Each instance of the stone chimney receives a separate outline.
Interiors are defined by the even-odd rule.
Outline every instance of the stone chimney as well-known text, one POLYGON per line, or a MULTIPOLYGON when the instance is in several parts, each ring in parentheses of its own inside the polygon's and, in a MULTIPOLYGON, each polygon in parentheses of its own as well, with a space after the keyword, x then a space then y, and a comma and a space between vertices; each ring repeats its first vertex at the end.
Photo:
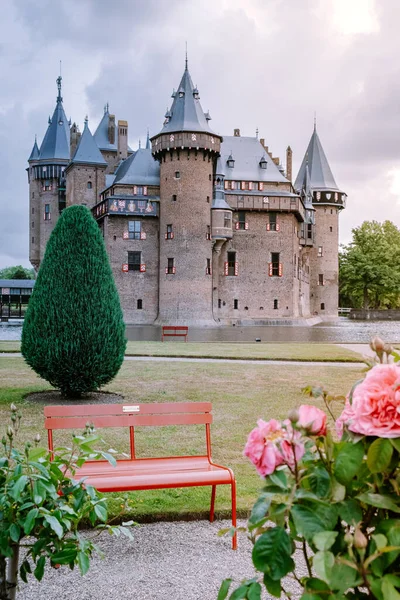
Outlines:
POLYGON ((265 140, 264 138, 260 138, 260 140, 259 140, 261 145, 265 148, 265 140))
POLYGON ((109 115, 108 134, 108 139, 110 144, 115 144, 115 115, 109 115))
POLYGON ((290 146, 289 145, 286 151, 286 176, 289 181, 292 182, 292 150, 290 146))
POLYGON ((75 122, 74 122, 70 130, 70 158, 72 159, 74 155, 80 139, 81 138, 81 134, 78 127, 75 122))
POLYGON ((234 129, 234 137, 240 137, 240 129, 234 129))
POLYGON ((127 158, 128 142, 127 143, 128 129, 128 122, 124 120, 118 120, 118 158, 123 160, 127 158))

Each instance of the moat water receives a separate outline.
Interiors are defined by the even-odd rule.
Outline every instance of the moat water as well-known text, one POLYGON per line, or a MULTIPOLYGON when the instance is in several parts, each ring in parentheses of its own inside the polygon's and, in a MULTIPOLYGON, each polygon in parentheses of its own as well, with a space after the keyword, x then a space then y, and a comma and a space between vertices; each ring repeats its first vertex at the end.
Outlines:
MULTIPOLYGON (((400 321, 356 321, 341 317, 337 321, 321 323, 313 326, 298 326, 282 325, 234 327, 229 327, 210 329, 190 327, 188 339, 194 342, 255 342, 257 337, 263 342, 316 342, 339 343, 368 343, 373 335, 378 335, 388 342, 400 343, 400 321)), ((161 337, 161 327, 147 326, 136 326, 128 325, 126 331, 128 339, 134 341, 159 341, 161 337)), ((21 340, 22 322, 10 322, 8 323, 0 323, 0 340, 21 340)))

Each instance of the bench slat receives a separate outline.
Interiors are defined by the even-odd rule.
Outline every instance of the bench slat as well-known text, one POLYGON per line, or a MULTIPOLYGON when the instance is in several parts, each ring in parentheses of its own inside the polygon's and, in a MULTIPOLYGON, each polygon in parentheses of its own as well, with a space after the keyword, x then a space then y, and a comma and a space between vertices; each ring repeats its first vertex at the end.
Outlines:
POLYGON ((114 415, 122 415, 126 416, 129 412, 124 411, 124 407, 132 406, 133 407, 139 407, 139 410, 132 410, 131 414, 166 414, 189 413, 210 413, 213 405, 209 402, 183 403, 136 403, 133 401, 125 404, 81 405, 47 406, 44 409, 45 417, 64 417, 89 416, 114 415))
POLYGON ((212 415, 208 413, 203 414, 188 414, 144 415, 129 415, 112 416, 108 415, 102 416, 90 416, 89 420, 87 416, 62 418, 56 417, 45 420, 45 428, 50 430, 67 429, 84 429, 88 421, 97 428, 123 427, 136 426, 164 426, 183 425, 208 424, 212 423, 212 415))

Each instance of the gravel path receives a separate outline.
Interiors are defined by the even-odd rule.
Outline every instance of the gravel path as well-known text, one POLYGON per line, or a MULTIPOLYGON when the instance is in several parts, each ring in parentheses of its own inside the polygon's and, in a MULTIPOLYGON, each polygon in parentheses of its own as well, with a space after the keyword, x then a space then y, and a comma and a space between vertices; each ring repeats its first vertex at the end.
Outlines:
MULTIPOLYGON (((228 577, 239 583, 241 579, 254 577, 254 572, 251 561, 251 544, 244 533, 240 534, 238 551, 231 551, 231 538, 217 536, 219 529, 231 526, 229 521, 217 521, 211 524, 206 521, 188 522, 158 523, 141 525, 133 528, 134 542, 103 533, 97 540, 99 546, 106 556, 102 559, 94 555, 89 572, 83 578, 77 569, 71 572, 66 566, 56 570, 49 568, 40 584, 32 578, 27 585, 22 583, 18 600, 163 600, 215 600, 222 580, 228 577)), ((285 587, 295 593, 294 598, 300 598, 298 591, 290 580, 285 587)), ((271 598, 267 594, 262 598, 271 598)))

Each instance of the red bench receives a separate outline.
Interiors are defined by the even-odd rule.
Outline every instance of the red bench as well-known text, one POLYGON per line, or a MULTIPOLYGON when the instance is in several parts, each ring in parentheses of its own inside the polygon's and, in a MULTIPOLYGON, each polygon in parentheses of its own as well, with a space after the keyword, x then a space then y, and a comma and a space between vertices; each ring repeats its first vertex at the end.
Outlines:
MULTIPOLYGON (((232 526, 236 527, 236 483, 232 470, 212 462, 211 449, 210 424, 212 423, 211 403, 169 403, 90 405, 46 406, 44 410, 45 418, 45 427, 48 432, 49 451, 54 452, 53 437, 53 430, 84 429, 88 421, 97 429, 111 427, 126 427, 129 433, 130 451, 130 458, 118 460, 115 467, 106 461, 88 461, 75 473, 75 478, 83 478, 100 492, 124 492, 128 491, 199 486, 211 486, 210 522, 214 521, 214 508, 217 485, 231 485, 232 526), (144 458, 137 458, 135 452, 135 428, 142 426, 148 427, 163 426, 190 425, 205 424, 205 455, 144 458)), ((237 549, 237 538, 235 533, 232 542, 233 549, 237 549)))
POLYGON ((188 331, 188 327, 186 326, 162 326, 162 341, 164 341, 164 337, 185 337, 185 342, 187 342, 188 331))

